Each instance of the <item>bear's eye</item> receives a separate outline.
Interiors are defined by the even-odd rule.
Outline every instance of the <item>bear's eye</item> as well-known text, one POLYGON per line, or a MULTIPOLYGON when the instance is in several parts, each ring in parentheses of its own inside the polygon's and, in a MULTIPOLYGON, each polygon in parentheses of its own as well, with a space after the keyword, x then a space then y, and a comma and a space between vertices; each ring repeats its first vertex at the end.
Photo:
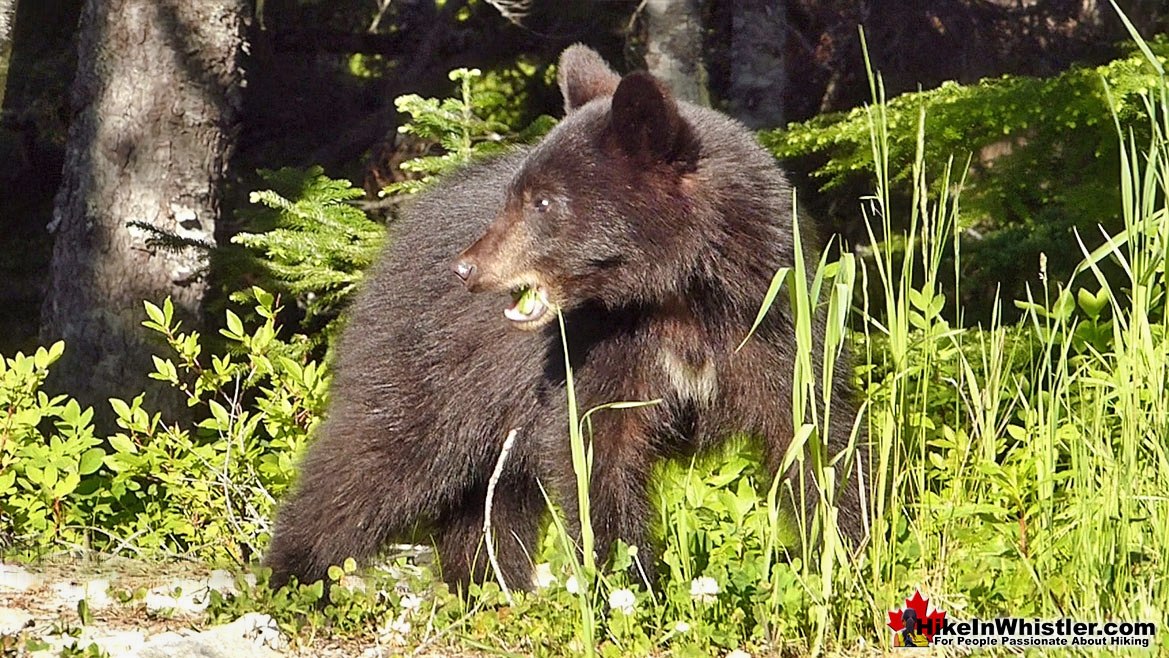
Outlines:
POLYGON ((536 211, 541 212, 546 212, 551 206, 551 201, 547 198, 540 197, 536 199, 533 204, 536 211))

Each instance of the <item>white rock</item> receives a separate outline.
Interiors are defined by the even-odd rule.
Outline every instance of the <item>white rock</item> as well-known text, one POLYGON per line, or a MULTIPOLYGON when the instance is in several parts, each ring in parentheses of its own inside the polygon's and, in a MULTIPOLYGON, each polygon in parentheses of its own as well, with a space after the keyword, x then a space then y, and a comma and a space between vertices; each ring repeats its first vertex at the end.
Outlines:
POLYGON ((210 591, 206 581, 180 580, 150 589, 145 598, 145 604, 148 612, 157 613, 169 610, 175 613, 201 613, 208 607, 210 591))
POLYGON ((37 655, 59 656, 63 649, 67 647, 74 647, 79 650, 83 650, 95 643, 104 652, 110 656, 125 656, 140 648, 145 642, 145 634, 140 631, 115 631, 93 627, 83 628, 79 637, 52 635, 42 637, 50 646, 50 653, 37 655))
MULTIPOLYGON (((105 630, 101 632, 99 637, 95 631, 92 640, 100 646, 111 656, 119 656, 128 654, 142 646, 147 641, 144 632, 136 630, 114 631, 105 630)), ((86 638, 88 634, 83 632, 82 638, 86 638)))
POLYGON ((151 589, 145 598, 148 611, 158 611, 169 609, 179 612, 203 612, 208 604, 212 590, 225 594, 236 594, 235 576, 226 570, 213 570, 206 579, 196 580, 185 579, 176 581, 151 589), (178 596, 174 595, 176 588, 181 590, 178 596))
POLYGON ((16 565, 0 564, 0 590, 23 592, 38 586, 42 582, 42 577, 38 574, 34 574, 30 572, 22 567, 16 565))
POLYGON ((236 593, 235 578, 233 574, 225 570, 218 569, 211 572, 207 580, 207 587, 223 594, 232 594, 236 593))
POLYGON ((203 632, 185 635, 167 633, 154 637, 136 651, 126 654, 124 658, 276 658, 281 655, 273 646, 283 649, 288 644, 271 617, 258 613, 250 613, 230 624, 213 628, 203 632))
POLYGON ((91 609, 99 609, 111 605, 113 601, 109 594, 109 582, 103 579, 96 579, 83 584, 65 583, 67 582, 56 583, 51 586, 52 595, 59 606, 75 608, 80 600, 85 599, 91 609))
POLYGON ((32 615, 26 611, 12 608, 0 607, 0 635, 16 635, 33 619, 32 615))

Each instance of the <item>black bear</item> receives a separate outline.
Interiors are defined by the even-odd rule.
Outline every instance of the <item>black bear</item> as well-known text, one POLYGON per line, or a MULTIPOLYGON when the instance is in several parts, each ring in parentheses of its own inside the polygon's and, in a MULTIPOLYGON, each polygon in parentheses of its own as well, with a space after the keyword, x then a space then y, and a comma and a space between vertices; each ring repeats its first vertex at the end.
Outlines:
MULTIPOLYGON (((593 463, 590 497, 597 550, 604 558, 617 538, 644 547, 651 513, 647 490, 651 468, 658 460, 711 448, 737 432, 758 436, 772 470, 778 468, 792 438, 791 383, 796 343, 791 315, 778 303, 743 349, 735 351, 751 326, 775 271, 794 262, 789 185, 773 160, 741 125, 716 112, 675 101, 661 83, 644 72, 620 78, 594 51, 575 45, 562 54, 558 76, 568 115, 532 149, 469 168, 419 201, 391 237, 388 251, 357 300, 339 347, 329 417, 303 463, 297 489, 281 510, 267 559, 278 585, 293 575, 310 582, 348 556, 368 560, 386 541, 422 532, 434 540, 445 580, 460 585, 486 577, 480 549, 487 485, 508 432, 519 429, 494 496, 492 522, 502 574, 511 587, 531 586, 531 557, 545 503, 539 484, 546 486, 572 516, 576 486, 568 442, 564 352, 556 311, 562 312, 580 410, 616 401, 662 400, 653 406, 599 412, 592 417, 593 463), (472 293, 459 290, 448 266, 472 293)), ((841 472, 838 525, 855 540, 864 532, 855 463, 841 472)), ((834 386, 830 451, 845 447, 855 412, 840 376, 834 386)), ((812 227, 801 227, 810 263, 816 255, 812 227)), ((824 321, 815 321, 817 346, 824 321)), ((819 495, 808 477, 808 494, 819 495)))

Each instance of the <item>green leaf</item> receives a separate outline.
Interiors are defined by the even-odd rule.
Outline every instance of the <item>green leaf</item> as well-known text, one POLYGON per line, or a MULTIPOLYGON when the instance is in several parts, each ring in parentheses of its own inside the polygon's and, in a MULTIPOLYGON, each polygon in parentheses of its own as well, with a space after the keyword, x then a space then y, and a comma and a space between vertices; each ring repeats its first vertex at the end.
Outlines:
POLYGON ((787 267, 781 267, 773 277, 755 320, 752 326, 744 339, 736 348, 736 352, 742 349, 743 347, 753 335, 762 322, 788 278, 791 268, 787 267))
POLYGON ((77 602, 77 609, 79 620, 83 626, 87 626, 93 624, 93 616, 88 603, 84 597, 77 602))
POLYGON ((12 489, 15 482, 16 474, 15 470, 11 469, 0 471, 0 495, 8 494, 12 489))
POLYGON ((1107 288, 1101 288, 1095 295, 1084 288, 1080 288, 1077 293, 1077 301, 1080 307, 1090 318, 1094 319, 1098 318, 1103 311, 1109 300, 1109 294, 1107 288))
POLYGON ((162 309, 149 301, 145 301, 143 302, 147 316, 153 322, 162 327, 166 327, 166 322, 164 313, 162 309))
POLYGON ((1014 305, 1021 310, 1028 313, 1033 313, 1037 317, 1047 317, 1049 312, 1041 305, 1033 302, 1029 302, 1018 300, 1014 300, 1014 305))
POLYGON ((178 383, 178 378, 177 369, 173 362, 169 359, 163 359, 152 354, 152 358, 155 368, 155 372, 149 374, 150 378, 173 383, 178 383))
POLYGON ((135 443, 123 434, 117 434, 110 437, 108 440, 112 448, 118 453, 137 453, 138 449, 135 443))
POLYGON ((48 352, 42 347, 38 347, 33 356, 33 361, 34 367, 38 370, 44 370, 48 364, 48 352))
POLYGON ((1062 322, 1068 320, 1071 316, 1075 309, 1076 303, 1069 289, 1063 289, 1060 293, 1053 305, 1051 316, 1055 319, 1062 322))
POLYGON ((120 399, 110 397, 109 402, 118 418, 129 421, 132 415, 131 408, 127 403, 120 399))
POLYGON ((815 430, 815 426, 809 423, 805 423, 799 427, 794 436, 786 451, 779 471, 786 473, 800 456, 803 452, 805 445, 815 430))
POLYGON ((274 296, 265 290, 257 286, 253 286, 252 289, 253 294, 256 300, 262 309, 269 311, 273 310, 274 296))
POLYGON ((945 303, 945 297, 942 293, 934 296, 928 307, 927 312, 927 317, 937 317, 941 312, 945 303))
POLYGON ((77 473, 71 472, 65 474, 53 487, 52 497, 58 499, 63 498, 74 492, 80 483, 80 477, 77 473))
POLYGON ((58 469, 53 464, 46 464, 41 472, 40 485, 49 492, 54 488, 58 481, 59 475, 58 469))
POLYGON ((909 301, 913 307, 921 311, 925 311, 928 307, 928 300, 922 292, 914 288, 909 288, 908 293, 909 301))
POLYGON ((239 337, 245 335, 242 320, 232 311, 227 309, 226 314, 227 328, 229 337, 239 337))
POLYGON ((101 447, 96 447, 90 449, 83 453, 78 462, 78 472, 82 475, 88 475, 97 471, 101 466, 106 455, 105 451, 101 447))
POLYGON ((224 406, 215 400, 210 400, 208 403, 209 407, 212 412, 215 421, 215 425, 214 429, 217 429, 226 431, 231 425, 231 421, 230 414, 224 406))

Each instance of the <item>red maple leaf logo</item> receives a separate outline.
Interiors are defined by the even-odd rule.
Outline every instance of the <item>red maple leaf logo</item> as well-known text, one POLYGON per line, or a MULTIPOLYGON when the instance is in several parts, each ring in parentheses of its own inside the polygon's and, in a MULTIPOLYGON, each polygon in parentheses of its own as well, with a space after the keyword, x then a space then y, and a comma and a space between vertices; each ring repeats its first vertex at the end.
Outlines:
POLYGON ((946 615, 945 611, 937 610, 929 611, 929 600, 922 597, 920 590, 916 590, 913 597, 905 600, 905 608, 897 609, 889 612, 888 626, 894 633, 898 633, 905 629, 904 614, 906 610, 913 610, 918 621, 919 621, 917 630, 927 638, 925 639, 932 641, 934 634, 942 628, 946 615))

